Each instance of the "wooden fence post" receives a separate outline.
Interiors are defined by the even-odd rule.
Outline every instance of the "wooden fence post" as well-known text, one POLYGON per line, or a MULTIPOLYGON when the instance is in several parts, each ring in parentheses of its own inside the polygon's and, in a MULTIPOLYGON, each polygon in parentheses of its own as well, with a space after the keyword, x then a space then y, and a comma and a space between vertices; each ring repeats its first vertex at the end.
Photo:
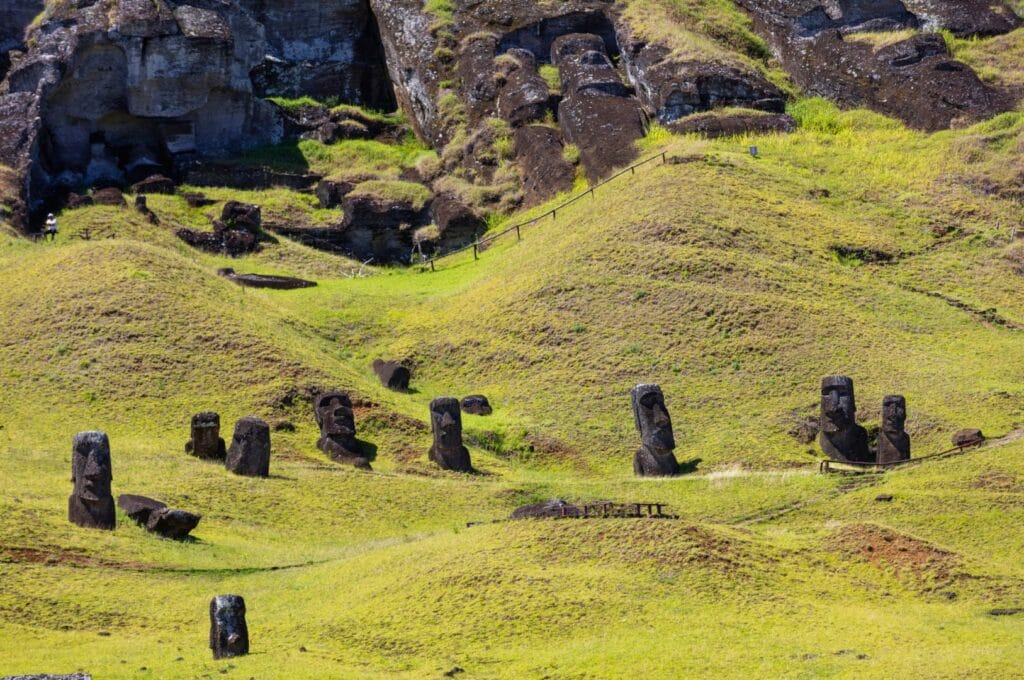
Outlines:
POLYGON ((477 242, 473 244, 473 252, 474 260, 478 260, 478 250, 479 242, 477 242))
POLYGON ((515 227, 517 236, 517 241, 521 241, 521 237, 520 226, 518 225, 515 227))

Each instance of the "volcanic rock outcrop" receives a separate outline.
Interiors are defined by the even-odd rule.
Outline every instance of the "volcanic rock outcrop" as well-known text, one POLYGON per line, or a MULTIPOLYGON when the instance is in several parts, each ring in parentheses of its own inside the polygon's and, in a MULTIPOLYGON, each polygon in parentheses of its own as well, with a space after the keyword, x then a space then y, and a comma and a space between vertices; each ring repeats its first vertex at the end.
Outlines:
POLYGON ((22 220, 41 211, 48 200, 83 186, 125 185, 167 167, 173 168, 198 156, 222 155, 248 146, 279 141, 284 128, 276 107, 253 96, 251 73, 267 52, 262 26, 237 4, 206 0, 172 3, 165 0, 73 0, 51 5, 45 19, 31 31, 32 49, 12 66, 0 90, 0 157, 24 177, 22 220))
POLYGON ((937 29, 948 29, 961 36, 1002 34, 1021 24, 1015 14, 1002 2, 937 0, 840 0, 823 4, 817 0, 738 0, 752 14, 756 26, 798 85, 810 92, 850 106, 866 106, 901 119, 909 125, 929 131, 978 121, 1011 108, 1011 97, 983 83, 969 66, 953 59, 937 29), (893 42, 885 39, 885 33, 903 29, 931 31, 893 42), (870 34, 878 34, 882 41, 873 41, 870 34))
POLYGON ((392 111, 396 106, 393 89, 385 67, 383 51, 375 18, 367 0, 335 0, 331 2, 316 0, 240 0, 239 2, 265 28, 267 47, 266 57, 253 73, 255 88, 260 96, 298 97, 309 96, 321 101, 335 100, 367 106, 375 110, 392 111))

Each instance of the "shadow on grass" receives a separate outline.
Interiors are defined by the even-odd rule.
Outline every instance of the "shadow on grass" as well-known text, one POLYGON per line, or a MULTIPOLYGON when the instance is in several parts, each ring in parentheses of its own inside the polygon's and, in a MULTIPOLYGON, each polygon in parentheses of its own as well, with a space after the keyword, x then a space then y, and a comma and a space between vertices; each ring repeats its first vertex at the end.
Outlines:
POLYGON ((679 464, 679 475, 691 474, 697 471, 699 464, 703 462, 703 458, 695 458, 679 464))

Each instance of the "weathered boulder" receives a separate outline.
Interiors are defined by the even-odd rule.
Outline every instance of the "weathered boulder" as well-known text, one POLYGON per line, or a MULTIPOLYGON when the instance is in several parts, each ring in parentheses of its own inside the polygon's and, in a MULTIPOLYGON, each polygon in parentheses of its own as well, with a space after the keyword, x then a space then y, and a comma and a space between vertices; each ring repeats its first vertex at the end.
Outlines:
POLYGON ((262 225, 261 210, 260 206, 233 201, 227 201, 222 210, 221 221, 228 230, 238 229, 245 230, 258 235, 262 225))
POLYGON ((177 191, 173 180, 162 175, 157 174, 148 177, 132 185, 132 192, 138 194, 159 194, 172 195, 177 191))
POLYGON ((118 496, 118 506, 132 519, 137 523, 145 527, 148 531, 173 540, 184 540, 200 521, 202 516, 184 511, 168 508, 165 503, 144 496, 125 494, 118 496))
POLYGON ((461 408, 464 413, 481 416, 491 415, 493 411, 488 399, 483 395, 471 395, 461 399, 461 408))
POLYGON ((351 182, 340 180, 332 180, 326 179, 319 182, 316 189, 316 194, 322 208, 335 208, 341 206, 345 196, 355 188, 355 184, 351 182))
POLYGON ((115 187, 108 187, 94 192, 92 197, 94 204, 115 207, 126 207, 127 203, 121 191, 115 187))
POLYGON ((374 372, 382 384, 386 387, 393 390, 402 391, 408 390, 411 378, 411 373, 409 369, 398 362, 392 361, 386 361, 382 359, 375 359, 372 365, 374 372))
POLYGON ((455 249, 471 243, 487 230, 487 225, 483 218, 467 205, 456 195, 449 193, 440 193, 434 197, 430 209, 434 224, 438 226, 439 238, 439 246, 442 251, 455 249))
POLYGON ((979 445, 985 442, 986 438, 980 429, 972 428, 967 428, 959 431, 954 434, 951 439, 954 446, 963 448, 966 447, 979 445))
POLYGON ((245 476, 268 477, 271 449, 270 429, 267 423, 258 417, 248 416, 239 420, 236 424, 232 441, 226 455, 225 465, 228 470, 236 474, 245 476))

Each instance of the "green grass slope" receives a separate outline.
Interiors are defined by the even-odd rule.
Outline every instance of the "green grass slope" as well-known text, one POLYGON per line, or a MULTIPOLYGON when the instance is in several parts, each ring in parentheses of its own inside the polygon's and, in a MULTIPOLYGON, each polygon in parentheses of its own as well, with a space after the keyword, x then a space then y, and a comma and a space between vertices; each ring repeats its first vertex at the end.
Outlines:
MULTIPOLYGON (((792 108, 802 127, 793 135, 707 141, 655 133, 645 149, 676 161, 651 165, 483 252, 441 261, 437 272, 367 268, 278 238, 256 255, 235 261, 191 251, 173 236, 175 226, 202 226, 206 218, 172 197, 150 197, 161 223, 152 227, 131 210, 93 208, 65 213, 56 245, 0 235, 0 673, 92 671, 98 678, 440 677, 458 667, 465 678, 804 677, 1014 677, 1022 661, 1020 616, 991 616, 991 609, 1024 606, 1019 527, 1024 500, 1024 445, 1017 441, 854 483, 816 474, 817 453, 788 434, 795 422, 815 413, 819 378, 835 371, 855 376, 862 420, 876 424, 883 394, 906 394, 916 456, 946 448, 950 432, 969 425, 1000 435, 1023 423, 1018 211, 1013 191, 1024 116, 1012 113, 971 129, 926 136, 865 112, 844 113, 813 99, 792 108), (65 521, 72 434, 95 427, 111 433, 115 493, 144 493, 205 515, 191 543, 163 542, 120 518, 116 532, 81 531, 65 521), (253 413, 276 425, 270 479, 243 479, 183 454, 191 414, 219 410, 225 438, 237 418, 253 413), (641 380, 663 384, 688 476, 640 481, 631 475, 634 434, 627 390, 641 380), (478 476, 442 473, 428 463, 427 405, 435 395, 488 394, 495 415, 463 419, 478 476), (374 473, 337 467, 316 450, 308 387, 344 387, 357 395, 356 419, 374 473), (679 521, 607 520, 494 523, 520 504, 556 496, 574 500, 662 501, 680 515, 679 521), (248 658, 212 663, 205 641, 209 597, 230 591, 247 597, 253 650, 248 658), (317 278, 317 288, 283 292, 246 290, 214 274, 223 267, 317 278), (369 367, 377 356, 414 361, 414 391, 400 395, 380 388, 369 367)), ((276 191, 259 196, 284 213, 304 200, 276 191)))

